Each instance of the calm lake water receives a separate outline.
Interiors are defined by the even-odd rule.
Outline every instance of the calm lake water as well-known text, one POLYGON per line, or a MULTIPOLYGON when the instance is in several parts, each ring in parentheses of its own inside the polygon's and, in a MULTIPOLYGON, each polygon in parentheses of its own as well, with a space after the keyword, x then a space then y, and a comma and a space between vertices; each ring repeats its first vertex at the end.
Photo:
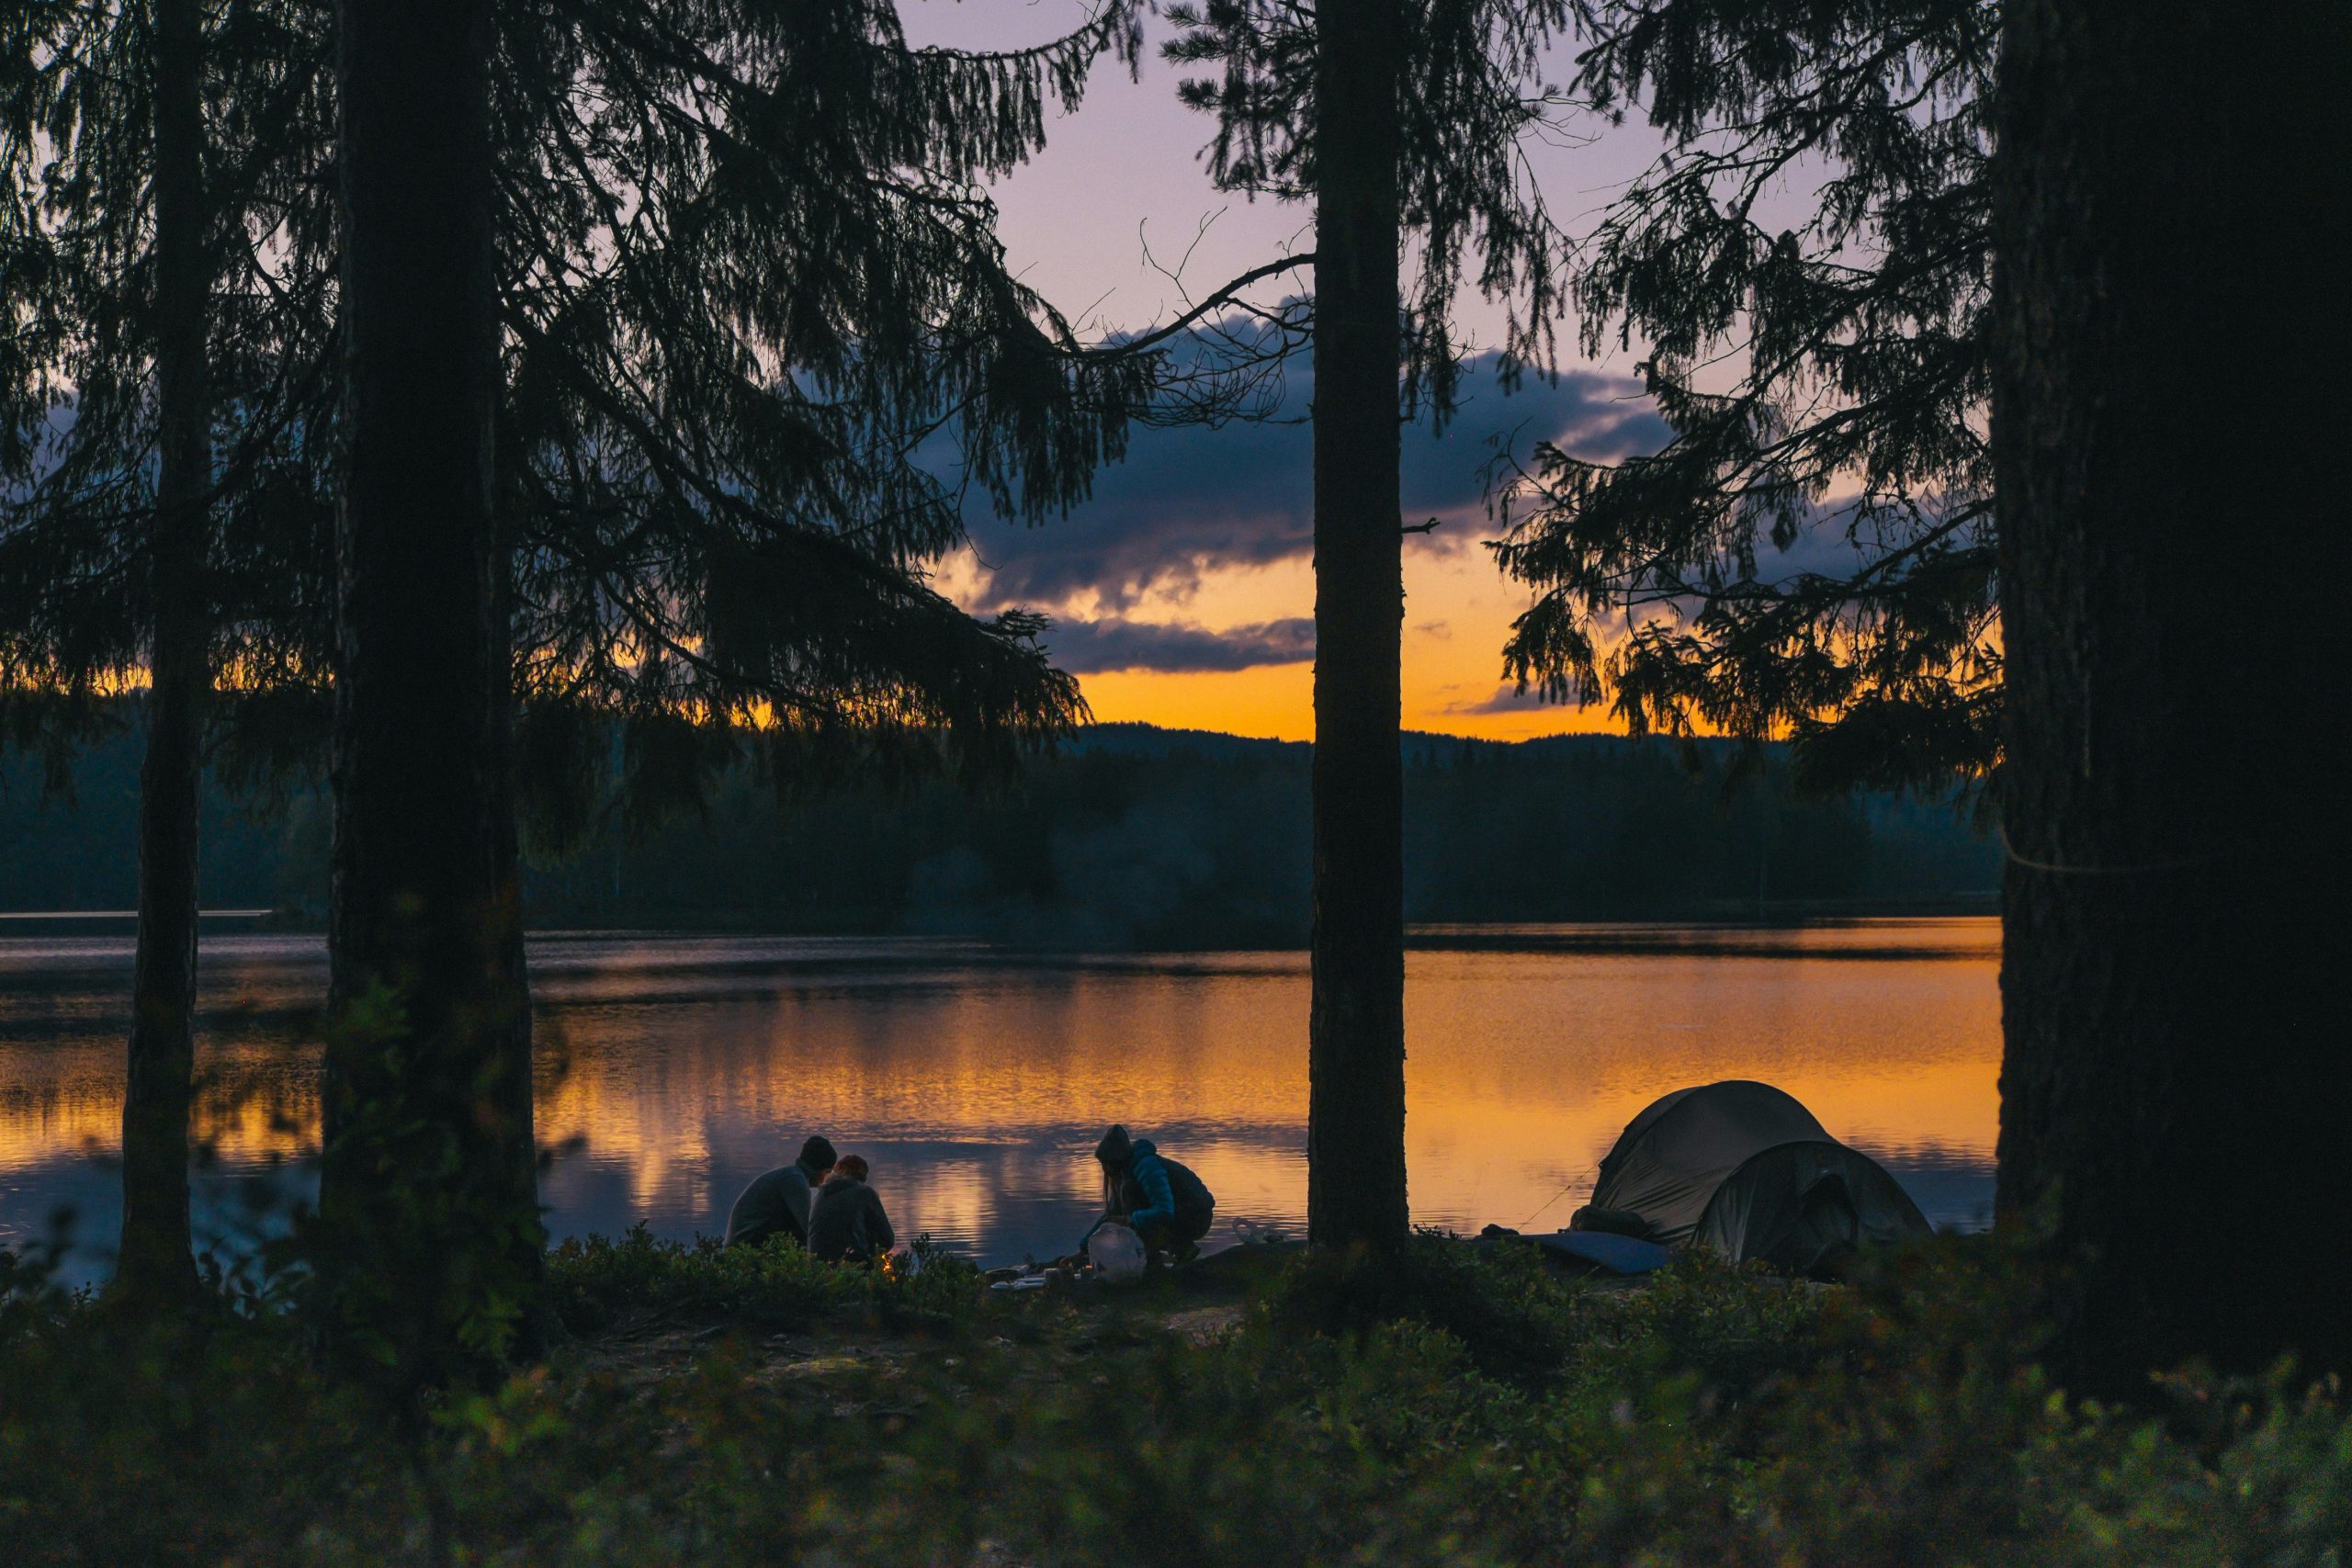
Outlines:
MULTIPOLYGON (((1121 1120, 1199 1171, 1219 1198, 1218 1242, 1236 1217, 1295 1227, 1304 1211, 1308 976, 1303 953, 1039 956, 957 942, 580 933, 535 938, 530 954, 539 1013, 538 1133, 554 1157, 541 1191, 556 1235, 616 1233, 639 1221, 670 1237, 720 1231, 734 1194, 817 1130, 867 1159, 895 1223, 992 1262, 1068 1250, 1099 1194, 1090 1152, 1104 1123, 1121 1120)), ((1428 1225, 1563 1224, 1623 1124, 1660 1092, 1720 1077, 1760 1077, 1795 1093, 1835 1134, 1881 1158, 1938 1224, 1976 1226, 1989 1217, 1999 1058, 1996 919, 1854 921, 1782 931, 1679 926, 1470 927, 1421 931, 1408 964, 1408 1145, 1413 1217, 1428 1225)), ((116 1184, 129 938, 0 939, 0 1247, 43 1237, 62 1207, 75 1212, 75 1275, 102 1273, 119 1219, 116 1184)), ((249 1200, 305 1190, 317 1136, 315 1010, 326 974, 317 937, 213 936, 205 948, 198 1227, 228 1247, 253 1227, 249 1200)))

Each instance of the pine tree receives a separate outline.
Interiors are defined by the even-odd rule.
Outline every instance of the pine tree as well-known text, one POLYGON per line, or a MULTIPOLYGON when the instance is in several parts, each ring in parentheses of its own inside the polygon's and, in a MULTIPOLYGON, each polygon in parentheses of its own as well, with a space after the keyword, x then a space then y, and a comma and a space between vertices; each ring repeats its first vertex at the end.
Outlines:
POLYGON ((2058 1350, 2070 1371, 2125 1388, 2163 1360, 2202 1351, 2248 1365, 2282 1348, 2340 1348, 2294 1261, 2346 1251, 2343 1236, 2245 1202, 2221 1172, 2259 1169, 2283 1191, 2326 1179, 2306 1165, 2346 1105, 2345 1081, 2306 1030, 2330 918, 2300 868, 2341 867, 2341 839, 2291 732, 2328 708, 2315 622, 2274 615, 2259 577, 2206 560, 2221 518, 2321 516, 2327 482, 2302 458, 2327 446, 2321 399, 2217 400, 2232 366, 2319 359, 2324 266, 2340 246, 2295 149, 2341 146, 2342 118, 2318 83, 2344 69, 2341 23, 2164 7, 1916 0, 1829 7, 1723 0, 1589 5, 1581 87, 1610 107, 1641 107, 1673 145, 1606 215, 1577 288, 1590 345, 1647 340, 1649 385, 1677 434, 1657 456, 1601 467, 1543 449, 1512 488, 1505 569, 1544 593, 1508 649, 1521 677, 1556 694, 1611 699, 1632 728, 1791 736, 1810 783, 1904 784, 1996 777, 2014 855, 2005 901, 2002 1212, 2015 1223, 2053 1224, 2057 1258, 2078 1281, 2058 1350), (1768 223, 1777 189, 1811 163, 1820 170, 1802 222, 1768 223), (2195 1250, 2207 1235, 2233 1235, 2251 1267, 2217 1270, 2195 1250), (1805 570, 1771 573, 1766 547, 1804 549, 1805 570), (1599 626, 1630 610, 1637 634, 1611 649, 1599 626), (2202 453, 2265 453, 2249 467, 2202 453))
POLYGON ((493 522, 494 428, 500 387, 490 100, 491 0, 348 0, 339 8, 338 86, 345 354, 338 550, 341 593, 334 724, 335 824, 330 941, 332 974, 316 1280, 338 1337, 406 1384, 446 1378, 452 1349, 499 1357, 536 1296, 542 1245, 536 1199, 525 996, 505 972, 519 916, 499 774, 508 654, 493 522))
POLYGON ((149 729, 142 774, 138 925, 123 1129, 124 1191, 118 1280, 133 1293, 184 1292, 194 1284, 187 1179, 196 987, 199 801, 204 708, 211 685, 207 570, 210 533, 207 502, 212 477, 208 350, 209 217, 203 179, 203 28, 198 0, 156 0, 153 55, 154 237, 158 470, 149 572, 149 729))
POLYGON ((1314 401, 1317 663, 1309 1158, 1309 1233, 1319 1246, 1395 1247, 1408 1237, 1405 1151, 1401 705, 1402 538, 1399 421, 1422 412, 1441 421, 1454 404, 1458 363, 1450 320, 1465 275, 1510 310, 1502 362, 1506 381, 1549 358, 1562 279, 1562 241, 1521 160, 1521 140, 1544 125, 1558 104, 1539 82, 1543 53, 1566 21, 1566 6, 1545 0, 1322 0, 1312 7, 1269 0, 1214 0, 1169 12, 1183 33, 1169 51, 1180 64, 1221 63, 1222 76, 1185 83, 1186 101, 1218 117, 1210 166, 1227 187, 1315 203, 1314 401), (1406 236, 1417 266, 1404 275, 1406 236))
POLYGON ((908 48, 888 4, 812 7, 744 0, 650 17, 635 5, 582 5, 505 17, 497 84, 511 382, 502 444, 502 507, 513 528, 529 757, 594 765, 579 707, 627 720, 632 781, 671 780, 690 794, 747 734, 781 767, 833 739, 895 734, 920 750, 945 737, 965 766, 985 766, 1074 719, 1076 685, 1046 664, 1031 616, 974 623, 922 582, 922 565, 962 541, 962 494, 977 486, 1001 512, 1035 519, 1076 501, 1153 389, 1149 355, 1084 357, 1067 323, 1008 274, 979 179, 1011 170, 1041 145, 1047 104, 1076 105, 1092 62, 1136 47, 1132 13, 1113 6, 1079 34, 1031 51, 969 57, 908 48))
POLYGON ((1403 884, 1401 449, 1396 392, 1399 339, 1399 106, 1404 42, 1400 0, 1318 0, 1316 11, 1316 257, 1314 491, 1317 637, 1314 698, 1309 1153, 1309 1235, 1320 1245, 1398 1245, 1409 1231, 1405 1159, 1403 884))
POLYGON ((2352 862, 2337 768, 2324 740, 2346 719, 2335 628, 2327 608, 2265 568, 2282 545, 2295 552, 2297 582, 2341 581, 2345 562, 2335 367, 2347 348, 2339 276, 2347 236, 2341 173, 2352 143, 2352 28, 2340 7, 2014 0, 2004 11, 1996 194, 1995 408, 2007 705, 1999 1207, 2011 1221, 2044 1225, 2071 1291, 2061 1300, 2056 1359, 2070 1379, 2126 1393, 2144 1390, 2147 1372, 2191 1356, 2253 1371, 2284 1352, 2340 1369, 2352 1345, 2333 1279, 2352 1258, 2339 1153, 2352 1094, 2335 980, 2344 947, 2342 890, 2352 862))
POLYGON ((695 785, 733 735, 941 734, 970 763, 1067 725, 1076 692, 1038 653, 1031 617, 978 626, 920 581, 920 564, 958 537, 957 492, 919 459, 926 438, 952 440, 967 478, 1015 513, 1066 504, 1115 446, 1152 370, 1148 355, 1085 356, 1041 301, 1009 279, 972 176, 1011 166, 1038 145, 1047 92, 1074 100, 1089 62, 1134 36, 1118 11, 1075 39, 1016 56, 958 57, 907 50, 890 6, 729 6, 647 17, 633 5, 490 15, 451 0, 423 14, 345 7, 343 85, 348 370, 334 952, 339 1022, 329 1049, 331 1122, 321 1205, 322 1276, 348 1337, 429 1381, 529 1325, 538 1229, 530 1196, 527 1016, 514 908, 506 660, 507 615, 523 626, 522 685, 539 708, 522 750, 576 761, 582 706, 624 716, 631 773, 695 785), (420 449, 464 456, 430 481, 413 472, 420 449), (481 204, 478 229, 452 224, 454 190, 481 204), (476 102, 464 61, 488 60, 476 102))
POLYGON ((1499 486, 1500 565, 1540 596, 1512 629, 1507 669, 1552 697, 1608 702, 1634 733, 1700 729, 1792 740, 1803 776, 1822 786, 1944 785, 1956 774, 1984 778, 1999 761, 2000 670, 1988 435, 1990 244, 1987 169, 1997 7, 1987 0, 1883 0, 1830 6, 1792 0, 1586 0, 1578 90, 1620 119, 1636 107, 1670 145, 1604 212, 1575 279, 1587 350, 1646 345, 1640 370, 1674 437, 1658 452, 1613 463, 1584 460, 1544 444, 1499 486))
MULTIPOLYGON (((0 246, 8 350, 0 392, 0 694, 20 736, 66 743, 101 719, 96 698, 143 673, 148 750, 141 780, 141 886, 124 1125, 124 1203, 118 1280, 125 1291, 153 1300, 193 1287, 187 1196, 198 883, 197 806, 220 645, 243 649, 232 682, 250 682, 284 655, 283 640, 223 596, 238 584, 228 543, 252 536, 254 505, 223 502, 224 467, 262 497, 287 455, 277 434, 215 397, 216 367, 266 384, 283 345, 251 330, 256 300, 285 290, 300 273, 290 257, 219 276, 230 242, 274 196, 269 160, 254 158, 256 128, 285 113, 302 87, 269 67, 276 25, 240 7, 212 17, 194 0, 155 0, 141 6, 19 6, 0 12, 9 114, 0 125, 0 246)), ((280 570, 271 591, 282 606, 297 605, 305 582, 280 570)))

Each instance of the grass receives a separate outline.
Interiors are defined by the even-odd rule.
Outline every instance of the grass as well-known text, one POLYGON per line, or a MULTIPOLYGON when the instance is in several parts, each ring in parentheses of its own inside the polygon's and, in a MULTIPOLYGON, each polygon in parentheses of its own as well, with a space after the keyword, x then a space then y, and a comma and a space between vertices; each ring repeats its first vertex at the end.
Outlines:
POLYGON ((1945 1240, 1905 1255, 1853 1288, 1822 1292, 1688 1258, 1640 1292, 1591 1291, 1550 1276, 1529 1252, 1424 1237, 1396 1265, 1250 1253, 1126 1292, 991 1294, 944 1259, 908 1280, 816 1264, 786 1246, 749 1252, 659 1243, 639 1233, 554 1254, 553 1292, 572 1340, 492 1391, 445 1399, 413 1439, 398 1440, 363 1397, 321 1373, 289 1318, 223 1313, 168 1332, 21 1288, 0 1314, 0 1537, 10 1562, 364 1563, 1604 1563, 2340 1564, 2352 1559, 2352 1428, 2332 1387, 2306 1389, 2286 1370, 2248 1384, 2181 1374, 2129 1412, 2070 1400, 2034 1368, 2035 1327, 1997 1246, 1945 1240))

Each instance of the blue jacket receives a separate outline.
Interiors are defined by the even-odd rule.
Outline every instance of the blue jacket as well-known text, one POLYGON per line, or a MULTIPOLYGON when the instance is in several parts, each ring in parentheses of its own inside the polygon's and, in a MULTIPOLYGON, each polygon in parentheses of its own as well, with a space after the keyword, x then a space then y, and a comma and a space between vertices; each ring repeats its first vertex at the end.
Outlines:
MULTIPOLYGON (((1132 1153, 1124 1175, 1141 1191, 1143 1202, 1124 1216, 1125 1223, 1136 1229, 1173 1221, 1182 1207, 1213 1211, 1214 1200, 1204 1184, 1187 1169, 1159 1156, 1152 1141, 1145 1137, 1133 1141, 1132 1153)), ((1108 1217, 1091 1225, 1079 1245, 1082 1252, 1086 1242, 1108 1217)))
POLYGON ((1172 1223, 1178 1208, 1166 1163, 1158 1156, 1155 1144, 1148 1138, 1135 1139, 1127 1173, 1144 1192, 1145 1205, 1130 1212, 1126 1218, 1129 1224, 1139 1231, 1157 1224, 1172 1223))

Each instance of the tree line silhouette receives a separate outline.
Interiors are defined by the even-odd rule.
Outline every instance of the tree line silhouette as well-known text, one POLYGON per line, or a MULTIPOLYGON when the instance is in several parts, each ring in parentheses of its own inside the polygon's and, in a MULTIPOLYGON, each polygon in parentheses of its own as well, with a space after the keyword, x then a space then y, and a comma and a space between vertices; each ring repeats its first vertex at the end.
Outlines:
MULTIPOLYGON (((1095 728, 1002 786, 976 794, 943 778, 862 787, 842 781, 778 799, 772 783, 744 762, 724 773, 697 808, 648 822, 612 787, 587 825, 552 841, 524 822, 523 908, 531 925, 954 935, 1059 947, 1303 946, 1307 938, 1309 747, 1115 724, 1095 728)), ((1997 838, 1961 803, 1882 795, 1831 797, 1799 794, 1782 753, 1743 770, 1727 741, 1701 744, 1694 759, 1661 745, 1588 736, 1513 745, 1410 735, 1406 741, 1405 912, 1408 922, 1702 918, 1784 918, 1792 914, 1987 909, 2000 874, 1997 838)), ((8 897, 23 908, 128 909, 135 899, 139 742, 130 726, 76 758, 65 795, 43 802, 37 759, 0 759, 0 852, 9 859, 8 897)), ((332 812, 321 781, 239 797, 216 781, 204 795, 206 907, 274 911, 277 924, 314 931, 326 911, 332 812)))

